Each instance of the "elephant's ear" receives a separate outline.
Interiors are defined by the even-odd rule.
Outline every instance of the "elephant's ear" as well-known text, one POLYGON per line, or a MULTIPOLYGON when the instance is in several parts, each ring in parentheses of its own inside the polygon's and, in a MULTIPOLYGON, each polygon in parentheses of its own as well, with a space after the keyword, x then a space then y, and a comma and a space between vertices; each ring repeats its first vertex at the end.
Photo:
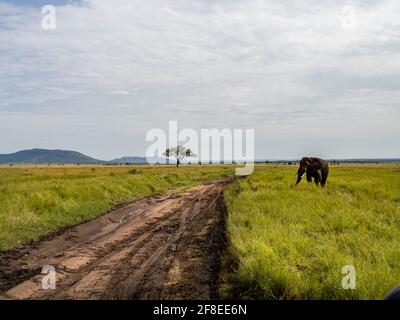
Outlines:
POLYGON ((304 157, 306 158, 303 158, 305 163, 308 165, 311 165, 312 161, 312 159, 308 157, 304 157))
POLYGON ((321 167, 321 169, 324 165, 324 161, 322 159, 318 158, 316 159, 319 164, 321 167))

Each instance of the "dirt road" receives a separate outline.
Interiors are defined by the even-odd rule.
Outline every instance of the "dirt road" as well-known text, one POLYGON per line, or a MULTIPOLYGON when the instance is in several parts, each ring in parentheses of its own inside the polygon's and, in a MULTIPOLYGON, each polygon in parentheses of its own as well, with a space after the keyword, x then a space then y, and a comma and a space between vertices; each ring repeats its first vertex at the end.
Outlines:
POLYGON ((146 198, 130 203, 96 219, 69 229, 57 236, 9 253, 0 255, 0 299, 208 299, 217 297, 216 288, 221 252, 225 243, 225 210, 222 193, 225 186, 232 181, 228 179, 198 186, 178 195, 146 198), (56 290, 42 289, 42 267, 46 265, 54 266, 56 271, 56 290))

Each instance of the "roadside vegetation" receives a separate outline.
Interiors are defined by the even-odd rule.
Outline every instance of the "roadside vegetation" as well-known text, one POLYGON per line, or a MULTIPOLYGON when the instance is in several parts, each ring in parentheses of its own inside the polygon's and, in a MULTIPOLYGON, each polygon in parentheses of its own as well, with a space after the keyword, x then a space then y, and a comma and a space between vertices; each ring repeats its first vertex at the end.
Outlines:
POLYGON ((94 218, 103 214, 117 204, 126 201, 146 196, 182 190, 200 183, 229 176, 234 174, 234 166, 215 166, 211 165, 195 166, 186 165, 179 168, 171 166, 26 166, 0 166, 0 251, 8 250, 31 240, 35 240, 45 235, 64 227, 75 225, 94 218))
POLYGON ((294 185, 297 166, 257 166, 254 174, 229 186, 225 194, 229 214, 227 224, 230 247, 224 263, 220 293, 223 298, 262 299, 382 299, 389 290, 400 283, 400 166, 332 166, 326 189, 317 188, 314 184, 308 184, 304 180, 296 189, 294 185), (356 288, 347 290, 342 289, 342 279, 347 275, 342 273, 342 268, 347 265, 354 265, 356 272, 356 288))

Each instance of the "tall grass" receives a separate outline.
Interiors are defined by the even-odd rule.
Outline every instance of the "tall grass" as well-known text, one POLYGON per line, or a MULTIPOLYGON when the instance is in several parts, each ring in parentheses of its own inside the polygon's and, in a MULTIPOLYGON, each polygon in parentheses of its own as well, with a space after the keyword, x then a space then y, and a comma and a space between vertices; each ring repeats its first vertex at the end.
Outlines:
POLYGON ((154 194, 163 194, 170 190, 184 189, 201 182, 217 179, 234 173, 234 168, 226 166, 208 166, 183 166, 179 168, 172 166, 92 166, 69 166, 31 167, 27 166, 17 167, 0 166, 0 252, 9 249, 28 241, 36 239, 60 228, 77 224, 96 217, 105 212, 120 202, 154 194))
POLYGON ((332 166, 327 188, 322 189, 305 182, 294 188, 296 167, 284 167, 261 166, 256 168, 255 174, 230 186, 225 193, 229 213, 228 222, 228 234, 230 242, 230 259, 233 259, 234 267, 226 267, 224 273, 224 282, 221 286, 221 293, 224 298, 273 299, 382 299, 387 291, 400 282, 400 166, 332 166), (342 289, 342 267, 346 265, 354 265, 356 272, 356 290, 342 289))

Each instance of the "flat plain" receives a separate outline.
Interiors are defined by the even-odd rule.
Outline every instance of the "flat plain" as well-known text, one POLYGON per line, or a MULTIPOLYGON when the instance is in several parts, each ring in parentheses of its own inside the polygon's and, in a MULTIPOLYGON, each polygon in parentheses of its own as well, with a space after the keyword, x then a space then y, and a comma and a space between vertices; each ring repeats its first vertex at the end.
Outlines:
POLYGON ((173 166, 76 166, 38 166, 0 166, 0 251, 8 250, 32 240, 37 240, 41 237, 57 230, 84 222, 99 216, 126 201, 130 201, 147 196, 164 194, 170 192, 178 193, 197 184, 230 176, 234 174, 234 168, 230 166, 215 166, 211 165, 195 166, 188 165, 177 168, 173 166))
MULTIPOLYGON (((146 258, 149 263, 134 268, 157 268, 156 254, 161 254, 171 264, 174 256, 181 257, 180 264, 170 269, 164 264, 166 284, 153 290, 170 298, 179 297, 190 298, 193 292, 181 271, 186 261, 192 261, 195 253, 202 259, 196 268, 196 275, 208 269, 206 257, 212 257, 212 274, 207 271, 207 285, 198 297, 217 297, 213 288, 218 278, 218 297, 238 299, 382 299, 389 290, 400 283, 400 165, 332 165, 327 185, 324 189, 303 181, 298 187, 294 186, 297 166, 257 165, 253 174, 243 179, 233 179, 235 166, 213 165, 184 165, 180 167, 161 166, 0 166, 0 250, 2 254, 1 272, 4 289, 8 289, 21 281, 27 281, 39 271, 40 263, 52 258, 56 264, 65 262, 59 257, 81 259, 81 251, 94 252, 87 261, 93 258, 93 270, 86 266, 81 271, 83 278, 88 269, 96 271, 99 260, 111 264, 115 251, 115 242, 105 245, 113 237, 120 239, 122 250, 126 245, 123 230, 136 227, 135 236, 126 238, 134 244, 128 254, 136 255, 141 253, 134 248, 142 235, 148 237, 148 248, 159 249, 146 258), (356 273, 355 289, 343 289, 344 266, 353 266, 356 273), (186 295, 175 290, 174 281, 187 287, 186 295), (52 252, 53 242, 60 246, 59 255, 48 256, 52 252), (87 240, 96 235, 102 244, 87 240), (124 216, 117 224, 111 216, 124 216), (139 222, 146 226, 138 230, 139 222), (206 241, 205 234, 214 240, 206 241), (179 246, 180 241, 188 245, 179 246)), ((122 270, 121 286, 137 290, 137 296, 142 298, 149 281, 144 281, 146 273, 131 274, 122 270), (136 277, 134 282, 123 281, 136 277)), ((82 297, 93 297, 94 293, 86 286, 82 297)), ((73 298, 68 292, 62 291, 57 295, 73 298)))
POLYGON ((225 198, 228 209, 228 235, 230 242, 230 250, 226 269, 224 273, 225 281, 221 288, 221 295, 226 298, 273 299, 382 299, 389 290, 400 283, 400 166, 392 165, 340 165, 332 166, 327 186, 324 190, 304 181, 298 186, 294 187, 296 168, 289 166, 257 166, 254 174, 229 186, 225 193, 225 198), (356 273, 356 289, 343 290, 342 281, 347 274, 342 272, 342 268, 349 265, 354 266, 356 273))

